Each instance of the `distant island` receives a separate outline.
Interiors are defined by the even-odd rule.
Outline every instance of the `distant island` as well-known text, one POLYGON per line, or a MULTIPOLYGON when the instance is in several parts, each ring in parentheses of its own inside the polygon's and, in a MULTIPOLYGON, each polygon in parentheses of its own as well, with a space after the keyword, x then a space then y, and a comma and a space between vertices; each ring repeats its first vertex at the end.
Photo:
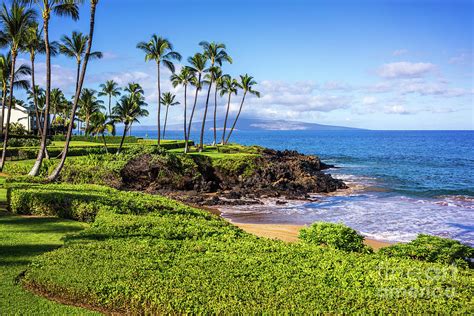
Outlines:
MULTIPOLYGON (((298 131, 296 130, 315 131, 333 131, 356 130, 365 130, 363 129, 340 126, 327 125, 312 123, 295 121, 262 119, 254 118, 239 118, 239 124, 236 130, 249 131, 259 131, 266 130, 270 131, 272 130, 277 131, 290 130, 298 131)), ((140 125, 133 128, 135 131, 140 130, 156 130, 156 126, 140 125)), ((182 130, 182 124, 171 124, 168 129, 176 131, 178 130, 182 130)), ((192 130, 198 130, 201 126, 200 122, 192 123, 192 130)), ((217 127, 223 127, 223 120, 217 120, 217 127)), ((213 122, 209 122, 208 126, 211 128, 213 122)))

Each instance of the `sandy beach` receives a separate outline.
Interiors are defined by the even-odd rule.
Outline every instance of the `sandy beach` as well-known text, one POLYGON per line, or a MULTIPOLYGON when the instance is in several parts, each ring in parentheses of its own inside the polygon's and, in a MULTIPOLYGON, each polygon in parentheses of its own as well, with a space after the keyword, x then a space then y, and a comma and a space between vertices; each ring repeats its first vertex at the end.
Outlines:
MULTIPOLYGON (((278 239, 287 242, 296 242, 298 239, 298 234, 300 229, 306 227, 300 225, 278 224, 257 224, 241 223, 231 222, 235 225, 247 232, 262 237, 273 239, 278 239)), ((367 245, 371 247, 375 250, 385 247, 390 246, 392 243, 385 242, 369 239, 365 239, 364 242, 367 245)))

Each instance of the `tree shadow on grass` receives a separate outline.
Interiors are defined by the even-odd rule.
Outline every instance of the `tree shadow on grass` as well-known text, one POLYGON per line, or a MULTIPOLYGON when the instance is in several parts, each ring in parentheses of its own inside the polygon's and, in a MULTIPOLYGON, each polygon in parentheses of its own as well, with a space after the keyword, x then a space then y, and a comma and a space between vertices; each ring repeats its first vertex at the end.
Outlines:
POLYGON ((14 245, 0 245, 0 267, 13 266, 20 266, 28 264, 33 257, 41 254, 47 252, 51 251, 60 247, 60 245, 56 244, 16 244, 14 245))

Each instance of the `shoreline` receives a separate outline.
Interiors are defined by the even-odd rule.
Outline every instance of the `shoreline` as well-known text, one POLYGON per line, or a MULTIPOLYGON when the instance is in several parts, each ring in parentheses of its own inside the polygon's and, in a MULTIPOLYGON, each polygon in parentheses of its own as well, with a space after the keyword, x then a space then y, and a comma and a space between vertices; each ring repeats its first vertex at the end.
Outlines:
MULTIPOLYGON (((286 242, 297 242, 300 229, 308 227, 304 225, 278 224, 271 224, 249 223, 240 223, 227 220, 234 225, 251 234, 261 237, 280 240, 286 242)), ((389 242, 382 241, 366 238, 364 238, 364 244, 365 244, 371 247, 376 251, 383 247, 387 247, 394 244, 389 242)))

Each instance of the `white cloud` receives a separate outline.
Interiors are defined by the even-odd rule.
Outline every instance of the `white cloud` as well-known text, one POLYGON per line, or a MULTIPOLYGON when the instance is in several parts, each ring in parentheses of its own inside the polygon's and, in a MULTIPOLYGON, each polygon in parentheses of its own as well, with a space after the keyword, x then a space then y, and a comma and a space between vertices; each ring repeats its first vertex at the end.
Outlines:
POLYGON ((348 84, 344 82, 338 81, 327 81, 329 82, 325 82, 322 86, 322 90, 338 90, 347 91, 351 89, 351 86, 348 84))
POLYGON ((418 93, 419 95, 426 96, 430 95, 434 96, 455 97, 461 97, 467 95, 472 94, 472 92, 465 89, 459 88, 453 88, 449 87, 447 81, 431 82, 427 82, 422 79, 414 79, 412 80, 406 80, 401 82, 399 86, 399 91, 403 94, 407 94, 418 93))
POLYGON ((373 105, 377 103, 378 99, 376 97, 372 96, 365 96, 362 100, 362 104, 365 105, 373 105))
POLYGON ((406 49, 397 49, 399 50, 395 50, 392 54, 394 56, 400 56, 408 53, 408 50, 406 49))
POLYGON ((462 53, 449 59, 449 61, 448 61, 450 64, 467 65, 471 64, 472 65, 474 61, 473 60, 473 55, 471 54, 466 53, 462 53))
POLYGON ((432 71, 436 68, 434 64, 430 63, 426 63, 420 62, 421 63, 401 62, 391 63, 385 64, 379 68, 377 72, 380 77, 391 79, 402 78, 414 78, 421 77, 432 71))
POLYGON ((411 114, 404 106, 400 105, 394 105, 386 107, 385 113, 390 114, 395 114, 404 115, 411 114))

